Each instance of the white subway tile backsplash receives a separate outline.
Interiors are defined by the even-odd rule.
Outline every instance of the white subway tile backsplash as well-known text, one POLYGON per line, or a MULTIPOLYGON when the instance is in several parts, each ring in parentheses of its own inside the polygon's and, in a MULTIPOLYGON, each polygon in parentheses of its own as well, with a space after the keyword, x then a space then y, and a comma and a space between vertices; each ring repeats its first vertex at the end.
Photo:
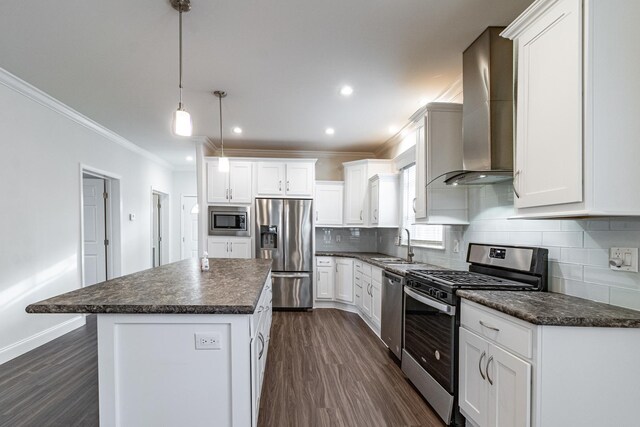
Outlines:
POLYGON ((610 303, 609 287, 600 285, 587 283, 559 278, 554 277, 550 279, 550 290, 553 292, 562 293, 599 302, 610 303))
POLYGON ((614 271, 608 268, 604 268, 588 266, 584 266, 584 270, 583 273, 585 282, 613 286, 622 287, 640 290, 640 273, 614 271))
POLYGON ((509 243, 517 245, 530 246, 542 246, 542 232, 519 231, 509 232, 509 243))
POLYGON ((636 310, 640 310, 640 291, 611 287, 610 290, 610 303, 615 305, 624 307, 636 310))
POLYGON ((625 218, 623 219, 611 219, 610 224, 610 229, 613 230, 636 230, 636 231, 640 230, 640 218, 625 218))
POLYGON ((562 263, 551 261, 549 263, 549 273, 552 277, 568 279, 572 280, 576 280, 583 281, 583 265, 562 263))
POLYGON ((610 231, 586 231, 584 234, 584 248, 603 248, 607 249, 611 247, 640 247, 640 231, 635 231, 631 230, 627 231, 612 230, 610 231))
POLYGON ((568 247, 583 247, 583 232, 567 231, 562 231, 560 232, 543 232, 543 245, 547 246, 568 247))

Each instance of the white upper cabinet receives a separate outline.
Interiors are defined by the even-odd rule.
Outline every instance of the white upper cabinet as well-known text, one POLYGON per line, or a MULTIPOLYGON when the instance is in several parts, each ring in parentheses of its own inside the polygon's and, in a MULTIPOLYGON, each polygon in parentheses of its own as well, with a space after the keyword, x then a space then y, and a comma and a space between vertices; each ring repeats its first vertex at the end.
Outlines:
POLYGON ((370 204, 369 209, 369 224, 381 228, 385 227, 396 228, 399 226, 399 211, 397 201, 399 197, 398 193, 399 189, 399 174, 377 174, 370 178, 369 183, 370 204))
MULTIPOLYGON (((389 160, 360 160, 343 164, 345 181, 344 186, 344 221, 345 225, 349 225, 368 226, 372 225, 370 219, 371 216, 370 212, 369 195, 368 189, 369 185, 369 178, 380 173, 393 173, 393 163, 389 160)), ((397 206, 396 199, 388 202, 397 206)))
POLYGON ((207 240, 207 250, 210 258, 239 258, 248 259, 252 258, 251 243, 251 237, 238 237, 216 236, 209 236, 207 240))
POLYGON ((259 161, 257 167, 257 196, 304 197, 313 197, 313 193, 315 176, 315 160, 306 160, 302 161, 259 161))
POLYGON ((207 160, 207 199, 208 203, 250 204, 252 201, 252 163, 248 161, 232 160, 229 161, 229 172, 220 172, 218 168, 218 158, 207 160))
POLYGON ((514 41, 517 76, 517 101, 514 179, 515 204, 517 217, 549 217, 603 215, 640 215, 640 193, 623 191, 621 185, 640 182, 640 170, 637 166, 640 150, 637 137, 640 133, 640 97, 629 95, 640 93, 640 58, 636 44, 640 36, 640 27, 630 16, 640 16, 640 2, 632 0, 609 2, 589 0, 538 0, 501 34, 514 41))
POLYGON ((316 181, 315 196, 315 226, 339 226, 343 224, 343 201, 344 183, 341 181, 316 181))
POLYGON ((467 189, 443 184, 443 180, 432 182, 437 178, 448 172, 463 169, 462 110, 462 104, 433 102, 428 104, 417 114, 413 118, 416 122, 417 127, 415 132, 416 144, 416 197, 414 201, 414 209, 417 222, 431 224, 468 224, 467 189))
POLYGON ((266 162, 258 162, 257 167, 257 194, 260 196, 283 196, 285 193, 286 169, 286 163, 278 162, 264 161, 266 162))

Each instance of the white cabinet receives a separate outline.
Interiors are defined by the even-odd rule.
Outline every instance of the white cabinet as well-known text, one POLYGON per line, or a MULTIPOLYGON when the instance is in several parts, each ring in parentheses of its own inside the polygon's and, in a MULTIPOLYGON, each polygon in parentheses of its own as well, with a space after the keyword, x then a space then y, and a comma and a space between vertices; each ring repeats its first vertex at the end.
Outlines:
POLYGON ((517 94, 514 181, 516 215, 523 217, 543 217, 621 215, 640 215, 640 193, 624 191, 624 183, 640 182, 640 169, 636 165, 640 154, 640 145, 635 142, 640 131, 640 98, 627 94, 640 92, 637 77, 640 73, 640 58, 634 41, 640 39, 640 26, 628 17, 640 15, 640 2, 630 0, 614 2, 591 0, 537 0, 501 34, 514 41, 517 76, 517 94))
POLYGON ((465 416, 475 422, 479 427, 490 426, 530 427, 531 407, 531 365, 525 361, 465 329, 460 328, 460 370, 459 405, 465 416))
MULTIPOLYGON (((350 225, 369 226, 369 196, 368 192, 369 178, 380 173, 393 173, 393 163, 389 160, 360 160, 351 162, 344 163, 344 219, 345 225, 350 225)), ((395 205, 397 203, 395 200, 391 202, 395 205)))
POLYGON ((379 333, 379 329, 381 325, 381 299, 382 277, 382 269, 373 266, 358 260, 354 261, 354 282, 356 289, 361 291, 361 300, 356 302, 356 304, 361 314, 366 321, 373 325, 374 332, 379 333))
POLYGON ((446 185, 442 179, 435 180, 448 172, 463 169, 462 110, 462 104, 433 102, 427 105, 412 117, 417 127, 412 137, 416 139, 416 198, 414 202, 416 222, 432 224, 468 224, 467 189, 446 185))
POLYGON ((272 288, 271 281, 269 278, 268 283, 259 299, 257 307, 253 317, 251 344, 251 378, 252 400, 252 426, 257 426, 258 414, 263 383, 270 340, 270 333, 272 321, 272 288))
POLYGON ((375 174, 369 181, 370 206, 369 211, 369 224, 381 228, 397 228, 399 225, 399 212, 397 200, 399 199, 399 174, 375 174))
POLYGON ((207 242, 207 251, 210 258, 252 258, 251 247, 251 237, 237 237, 215 236, 209 236, 207 242))
POLYGON ((313 191, 315 176, 315 160, 302 160, 300 161, 260 161, 257 165, 257 179, 256 183, 258 196, 306 197, 313 197, 313 191))
POLYGON ((343 217, 344 183, 341 181, 316 181, 315 196, 315 226, 339 226, 343 224, 343 217))
POLYGON ((371 299, 372 297, 371 312, 371 319, 373 323, 376 327, 380 328, 381 324, 381 308, 382 282, 377 280, 372 276, 371 299))
POLYGON ((354 303, 353 276, 353 260, 345 258, 335 258, 335 299, 342 302, 350 303, 354 303))
POLYGON ((207 202, 218 204, 224 203, 231 204, 250 204, 252 201, 252 163, 248 161, 229 160, 229 172, 220 172, 218 168, 218 158, 207 160, 207 202))
POLYGON ((333 258, 329 257, 318 257, 316 260, 316 300, 333 300, 334 296, 335 266, 333 258))
POLYGON ((362 302, 362 313, 368 318, 370 318, 372 309, 371 278, 363 275, 362 280, 362 287, 363 291, 362 302))

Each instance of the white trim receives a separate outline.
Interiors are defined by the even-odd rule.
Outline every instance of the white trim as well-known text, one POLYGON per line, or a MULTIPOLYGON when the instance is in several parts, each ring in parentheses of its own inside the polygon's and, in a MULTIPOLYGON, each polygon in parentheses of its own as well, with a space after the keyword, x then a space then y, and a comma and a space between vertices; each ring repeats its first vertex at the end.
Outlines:
MULTIPOLYGON (((371 158, 375 158, 375 153, 366 151, 361 152, 343 151, 328 151, 273 149, 247 149, 225 148, 225 155, 236 158, 241 157, 245 160, 267 160, 271 158, 275 160, 285 158, 288 160, 307 160, 321 158, 346 157, 352 157, 360 159, 371 158)), ((208 158, 216 158, 219 156, 205 156, 208 158)), ((211 147, 211 143, 206 143, 207 147, 211 147)), ((218 146, 212 151, 218 151, 218 146)))
POLYGON ((86 324, 85 316, 80 315, 30 336, 26 338, 0 349, 0 365, 28 352, 57 338, 86 324))
POLYGON ((393 159, 396 169, 400 170, 413 164, 417 162, 416 155, 416 147, 417 146, 413 145, 403 152, 401 153, 393 159))
POLYGON ((505 29, 500 34, 500 36, 512 40, 516 38, 540 16, 545 13, 557 3, 561 0, 537 0, 532 4, 523 12, 505 29))
MULTIPOLYGON (((192 197, 196 198, 196 204, 198 203, 197 194, 180 194, 180 202, 181 206, 180 213, 181 211, 180 218, 180 260, 184 259, 184 251, 185 241, 184 226, 185 204, 185 197, 192 197)), ((198 219, 200 216, 198 214, 198 219)))
POLYGON ((173 171, 173 165, 156 155, 144 149, 75 110, 39 89, 2 68, 0 68, 0 83, 10 89, 56 112, 82 126, 96 133, 110 141, 117 144, 158 164, 173 171))

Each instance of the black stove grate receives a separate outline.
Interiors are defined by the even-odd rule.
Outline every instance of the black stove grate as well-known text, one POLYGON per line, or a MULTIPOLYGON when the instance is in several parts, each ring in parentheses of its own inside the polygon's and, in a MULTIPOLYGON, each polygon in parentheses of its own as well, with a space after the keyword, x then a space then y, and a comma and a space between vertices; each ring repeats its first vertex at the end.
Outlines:
POLYGON ((521 282, 517 282, 493 276, 465 271, 445 270, 412 270, 407 273, 412 277, 436 282, 453 287, 507 287, 522 287, 527 285, 521 282))

